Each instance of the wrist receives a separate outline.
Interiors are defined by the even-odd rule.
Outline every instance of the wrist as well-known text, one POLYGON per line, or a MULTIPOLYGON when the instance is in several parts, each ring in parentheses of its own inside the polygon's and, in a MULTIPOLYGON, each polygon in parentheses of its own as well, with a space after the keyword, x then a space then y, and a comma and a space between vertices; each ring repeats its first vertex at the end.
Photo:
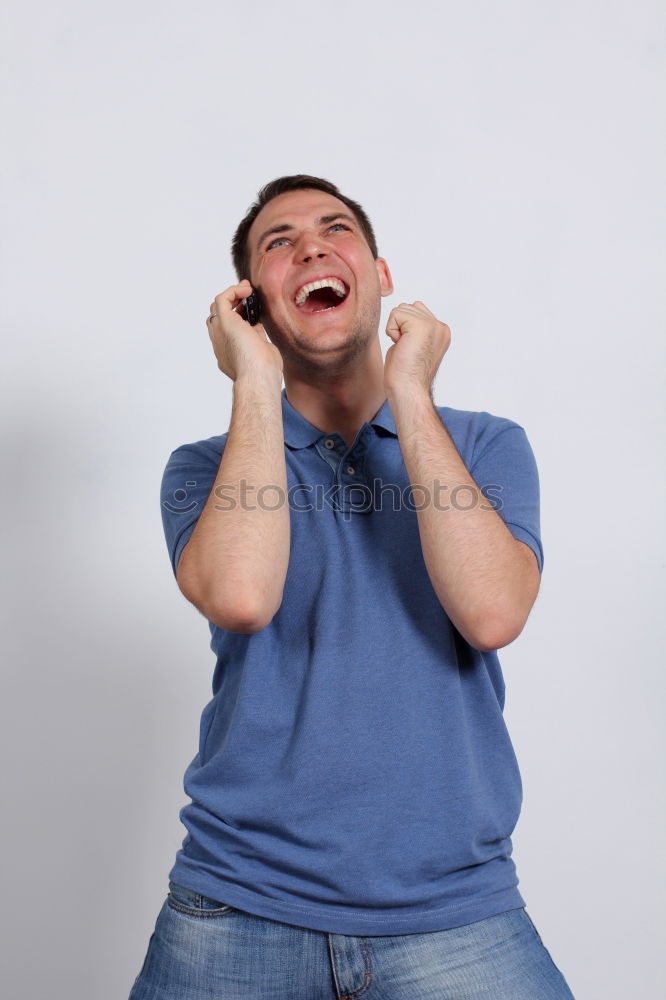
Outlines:
POLYGON ((421 382, 414 380, 404 380, 391 384, 385 384, 385 389, 391 409, 403 407, 413 408, 414 406, 427 405, 431 407, 434 405, 432 394, 432 388, 427 387, 421 382))
POLYGON ((279 393, 282 388, 283 375, 282 371, 275 366, 271 365, 255 365, 250 368, 245 369, 239 373, 234 381, 234 387, 238 387, 242 389, 246 387, 253 387, 266 388, 267 390, 276 389, 279 393))

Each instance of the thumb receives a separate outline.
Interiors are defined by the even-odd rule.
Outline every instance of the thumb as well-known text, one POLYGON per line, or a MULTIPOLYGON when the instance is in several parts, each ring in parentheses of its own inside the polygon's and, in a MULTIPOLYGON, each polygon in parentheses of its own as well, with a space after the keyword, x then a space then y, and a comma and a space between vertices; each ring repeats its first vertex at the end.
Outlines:
POLYGON ((386 328, 386 333, 396 343, 401 335, 401 328, 396 314, 397 310, 393 309, 390 313, 386 328))

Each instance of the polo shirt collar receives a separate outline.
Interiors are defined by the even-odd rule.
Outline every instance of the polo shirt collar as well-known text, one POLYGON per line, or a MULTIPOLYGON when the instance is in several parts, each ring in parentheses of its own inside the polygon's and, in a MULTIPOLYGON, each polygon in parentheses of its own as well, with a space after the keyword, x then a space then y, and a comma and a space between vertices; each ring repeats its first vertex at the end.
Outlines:
MULTIPOLYGON (((302 448, 307 447, 325 435, 322 431, 311 424, 291 405, 286 396, 286 389, 283 389, 281 394, 284 436, 285 443, 294 448, 302 448)), ((380 427, 397 437, 396 425, 387 398, 377 413, 369 423, 375 427, 380 427)))

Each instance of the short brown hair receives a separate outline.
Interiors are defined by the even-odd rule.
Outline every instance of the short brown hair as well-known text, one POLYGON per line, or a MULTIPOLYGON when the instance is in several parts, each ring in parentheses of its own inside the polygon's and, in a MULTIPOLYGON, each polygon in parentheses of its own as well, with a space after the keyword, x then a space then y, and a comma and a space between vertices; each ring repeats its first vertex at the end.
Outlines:
POLYGON ((257 199, 251 206, 236 230, 232 242, 231 249, 233 264, 239 281, 249 277, 248 267, 247 239, 250 228, 261 210, 269 201, 286 192, 303 189, 314 189, 323 191, 337 198, 347 206, 356 218, 375 259, 379 256, 373 228, 367 215, 360 204, 342 194, 334 184, 325 179, 303 174, 277 178, 267 184, 258 192, 257 199))

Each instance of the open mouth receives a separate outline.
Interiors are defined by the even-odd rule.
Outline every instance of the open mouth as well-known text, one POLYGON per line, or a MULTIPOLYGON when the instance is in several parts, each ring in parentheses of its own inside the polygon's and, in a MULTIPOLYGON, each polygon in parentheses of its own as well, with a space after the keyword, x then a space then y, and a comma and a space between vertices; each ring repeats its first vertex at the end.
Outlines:
POLYGON ((333 277, 327 277, 303 285, 298 291, 294 299, 295 304, 300 311, 308 313, 326 312, 340 307, 348 297, 349 289, 341 279, 333 277))

